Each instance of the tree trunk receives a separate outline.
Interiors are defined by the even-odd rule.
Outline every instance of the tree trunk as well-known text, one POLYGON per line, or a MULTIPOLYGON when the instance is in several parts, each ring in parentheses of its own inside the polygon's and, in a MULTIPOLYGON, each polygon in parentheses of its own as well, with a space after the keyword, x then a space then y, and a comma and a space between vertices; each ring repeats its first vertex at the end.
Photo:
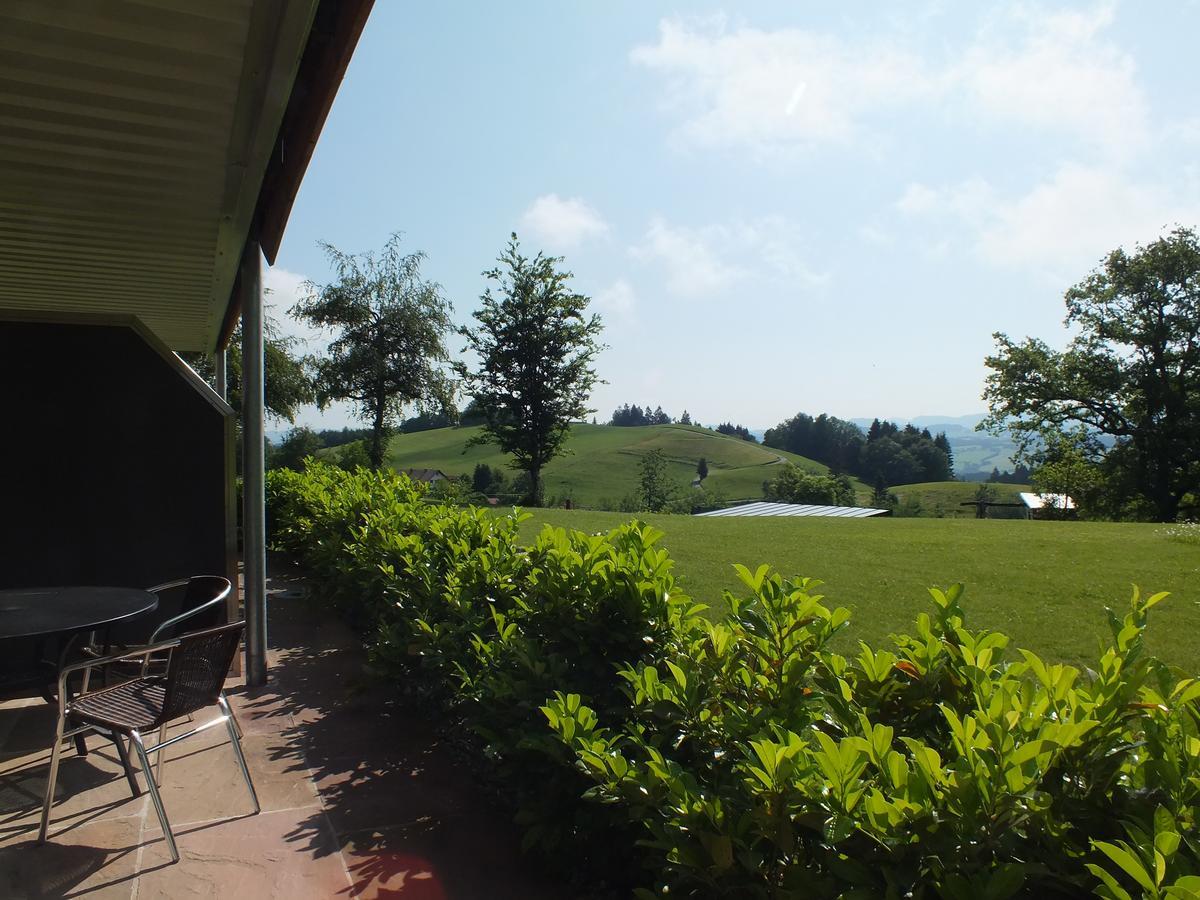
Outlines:
POLYGON ((528 471, 530 478, 530 496, 527 498, 526 505, 537 507, 542 506, 542 485, 540 471, 540 466, 535 467, 531 467, 528 471))
POLYGON ((379 469, 383 466, 384 452, 383 440, 384 430, 384 407, 380 404, 376 409, 374 418, 370 452, 370 460, 372 467, 379 469))
POLYGON ((1156 518, 1162 522, 1175 522, 1177 518, 1179 509, 1179 500, 1169 489, 1164 492, 1156 492, 1154 499, 1156 510, 1156 518))

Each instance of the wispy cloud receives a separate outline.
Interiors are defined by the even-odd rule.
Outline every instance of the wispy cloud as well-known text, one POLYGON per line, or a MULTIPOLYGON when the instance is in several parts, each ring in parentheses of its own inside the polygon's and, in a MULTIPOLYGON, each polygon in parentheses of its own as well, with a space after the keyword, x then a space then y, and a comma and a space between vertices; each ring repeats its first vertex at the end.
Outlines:
POLYGON ((312 353, 323 349, 330 338, 319 329, 300 322, 290 316, 289 311, 306 293, 305 285, 309 279, 305 276, 277 266, 265 269, 263 276, 266 314, 279 335, 296 339, 297 343, 296 349, 302 353, 312 353))
POLYGON ((810 287, 827 283, 829 275, 812 269, 806 258, 807 242, 800 227, 781 216, 767 216, 758 219, 694 227, 670 224, 660 216, 652 219, 642 242, 629 251, 636 259, 658 263, 664 270, 667 289, 673 294, 692 298, 715 295, 737 283, 752 279, 767 279, 788 284, 810 287))
POLYGON ((1016 5, 993 20, 949 72, 951 81, 959 85, 977 116, 1068 135, 1102 156, 1124 157, 1146 146, 1150 137, 1147 102, 1137 81, 1135 60, 1108 37, 1115 15, 1115 5, 1109 1, 1086 9, 1066 11, 1016 5))
POLYGON ((596 293, 592 299, 595 309, 607 319, 623 322, 630 322, 636 320, 637 296, 635 290, 629 282, 623 278, 619 278, 611 284, 596 293))
POLYGON ((1020 126, 1060 133, 1103 155, 1128 155, 1143 146, 1148 136, 1147 103, 1137 82, 1135 61, 1107 35, 1115 13, 1111 2, 1067 13, 1018 4, 1000 8, 971 40, 937 53, 919 51, 911 35, 898 28, 849 40, 829 32, 796 28, 766 30, 745 26, 731 27, 726 17, 663 19, 656 42, 633 48, 630 61, 664 77, 663 105, 679 121, 678 134, 685 143, 740 148, 760 156, 792 153, 822 146, 856 146, 866 153, 887 134, 891 116, 936 100, 986 128, 1020 126))
POLYGON ((724 16, 701 20, 677 18, 660 21, 658 42, 633 48, 631 61, 667 77, 665 104, 670 113, 683 118, 681 131, 686 140, 708 145, 741 146, 763 154, 821 143, 847 143, 862 132, 860 117, 865 110, 926 94, 937 89, 932 77, 916 54, 883 41, 853 46, 831 35, 798 29, 763 30, 747 27, 730 29, 724 16))
POLYGON ((716 293, 731 284, 741 273, 737 267, 723 261, 721 251, 715 246, 711 232, 668 224, 663 218, 656 217, 651 222, 642 243, 631 249, 632 256, 640 260, 658 262, 664 267, 667 287, 672 293, 686 297, 698 297, 716 293))
POLYGON ((553 251, 558 251, 574 249, 588 239, 606 235, 610 228, 599 213, 580 198, 563 198, 554 192, 537 197, 520 218, 520 230, 531 235, 542 244, 553 251))
POLYGON ((920 184, 910 185, 895 205, 903 213, 937 222, 964 233, 975 253, 992 264, 1017 266, 1032 265, 1061 271, 1064 277, 1076 277, 1081 270, 1096 264, 1102 255, 1113 247, 1151 240, 1170 225, 1200 220, 1200 198, 1194 190, 1184 195, 1159 184, 1128 178, 1119 170, 1107 165, 1062 164, 1052 175, 1015 197, 1005 196, 981 178, 936 189, 920 184))

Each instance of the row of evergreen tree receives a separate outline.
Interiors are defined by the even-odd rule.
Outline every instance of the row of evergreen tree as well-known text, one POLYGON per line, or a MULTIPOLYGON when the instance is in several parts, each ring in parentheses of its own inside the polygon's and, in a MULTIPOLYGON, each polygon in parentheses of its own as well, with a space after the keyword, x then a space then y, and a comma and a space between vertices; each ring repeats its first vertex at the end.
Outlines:
MULTIPOLYGON (((609 424, 615 426, 625 426, 625 427, 674 424, 675 420, 658 406, 652 410, 648 403, 644 409, 637 405, 624 404, 613 412, 609 424)), ((685 410, 678 423, 688 425, 692 424, 689 413, 685 410)))
POLYGON ((866 433, 854 423, 824 414, 814 417, 804 413, 799 414, 767 431, 764 437, 764 445, 795 453, 826 464, 835 472, 848 473, 872 484, 879 483, 892 485, 949 480, 953 478, 953 456, 950 444, 944 433, 932 434, 926 429, 875 419, 866 433))
MULTIPOLYGON (((629 427, 672 424, 691 425, 695 424, 686 409, 676 421, 659 406, 652 410, 648 403, 644 408, 637 405, 624 404, 614 410, 608 424, 615 426, 629 427)), ((757 442, 757 438, 743 425, 725 422, 713 428, 719 433, 735 437, 752 442, 757 442)))

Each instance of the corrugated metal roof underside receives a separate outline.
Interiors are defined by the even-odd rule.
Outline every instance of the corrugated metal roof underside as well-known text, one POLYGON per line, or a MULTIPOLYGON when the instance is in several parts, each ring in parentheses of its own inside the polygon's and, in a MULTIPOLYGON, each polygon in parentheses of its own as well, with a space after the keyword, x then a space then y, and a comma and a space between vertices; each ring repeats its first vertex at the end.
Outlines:
POLYGON ((869 508, 794 504, 770 502, 757 502, 696 514, 711 517, 726 516, 749 517, 820 517, 861 518, 887 515, 887 510, 869 508))
POLYGON ((210 350, 214 347, 259 189, 312 20, 316 0, 107 0, 19 1, 0 4, 0 306, 24 311, 135 314, 173 350, 210 350))

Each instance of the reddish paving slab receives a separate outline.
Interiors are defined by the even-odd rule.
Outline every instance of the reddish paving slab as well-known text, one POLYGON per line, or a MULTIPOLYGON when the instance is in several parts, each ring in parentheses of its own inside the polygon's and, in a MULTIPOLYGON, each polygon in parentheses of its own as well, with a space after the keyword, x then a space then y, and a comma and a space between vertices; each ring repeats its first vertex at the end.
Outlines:
MULTIPOLYGON (((244 734, 243 746, 264 812, 254 816, 224 728, 214 728, 169 748, 161 790, 183 859, 172 866, 149 798, 132 798, 111 742, 92 736, 87 758, 64 753, 49 844, 34 843, 54 724, 53 710, 40 701, 0 703, 0 898, 69 897, 106 898, 246 897, 303 900, 310 898, 392 898, 396 900, 567 899, 572 893, 542 875, 520 854, 518 833, 505 816, 493 810, 423 718, 397 705, 390 691, 366 678, 362 646, 347 628, 305 597, 304 583, 272 559, 270 684, 249 690, 236 678, 226 688, 244 734)), ((177 722, 174 733, 193 726, 177 722)))

